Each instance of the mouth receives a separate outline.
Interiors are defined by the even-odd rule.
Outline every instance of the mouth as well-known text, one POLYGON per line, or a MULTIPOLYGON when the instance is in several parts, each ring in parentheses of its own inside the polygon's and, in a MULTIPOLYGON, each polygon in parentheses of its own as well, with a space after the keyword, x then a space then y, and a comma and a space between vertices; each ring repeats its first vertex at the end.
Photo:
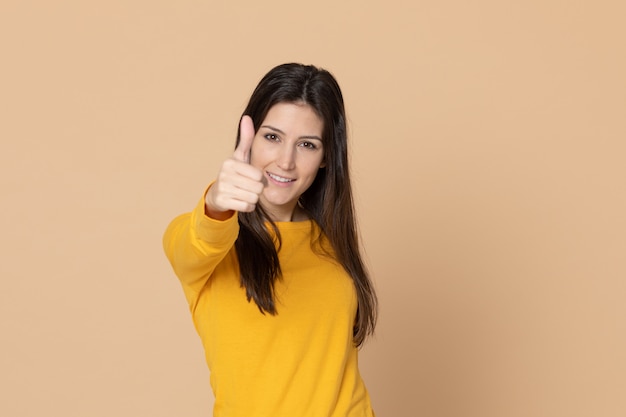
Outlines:
POLYGON ((272 179, 280 183, 288 183, 296 181, 295 179, 285 178, 269 172, 267 172, 267 175, 272 179))

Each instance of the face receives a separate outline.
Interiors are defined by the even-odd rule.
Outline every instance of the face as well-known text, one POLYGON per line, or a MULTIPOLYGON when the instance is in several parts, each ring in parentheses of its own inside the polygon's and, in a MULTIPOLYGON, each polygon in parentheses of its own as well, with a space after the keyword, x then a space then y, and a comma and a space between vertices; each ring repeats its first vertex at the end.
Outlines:
POLYGON ((278 103, 271 107, 262 123, 257 128, 251 150, 250 163, 263 172, 267 184, 260 198, 260 203, 274 221, 289 221, 293 219, 299 197, 307 190, 314 180, 320 167, 323 167, 323 143, 322 139, 323 121, 309 105, 300 103, 278 103))

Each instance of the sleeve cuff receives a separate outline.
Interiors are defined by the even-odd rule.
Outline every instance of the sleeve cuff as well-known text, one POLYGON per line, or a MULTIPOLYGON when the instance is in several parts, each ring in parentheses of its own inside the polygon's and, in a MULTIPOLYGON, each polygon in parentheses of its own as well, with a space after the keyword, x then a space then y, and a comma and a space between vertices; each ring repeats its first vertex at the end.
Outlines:
POLYGON ((205 214, 205 201, 206 193, 213 183, 211 183, 204 193, 202 197, 191 214, 191 224, 197 238, 212 244, 222 244, 226 242, 234 242, 237 238, 239 231, 239 227, 237 211, 232 216, 225 220, 219 220, 211 218, 205 214))

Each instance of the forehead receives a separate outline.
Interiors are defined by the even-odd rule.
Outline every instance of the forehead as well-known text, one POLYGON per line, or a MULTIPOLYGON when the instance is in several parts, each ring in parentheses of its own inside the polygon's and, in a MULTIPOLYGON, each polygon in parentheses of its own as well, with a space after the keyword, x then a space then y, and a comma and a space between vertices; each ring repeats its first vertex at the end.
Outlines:
POLYGON ((315 110, 309 104, 298 102, 279 102, 270 108, 260 126, 269 125, 285 132, 321 136, 324 123, 315 110))

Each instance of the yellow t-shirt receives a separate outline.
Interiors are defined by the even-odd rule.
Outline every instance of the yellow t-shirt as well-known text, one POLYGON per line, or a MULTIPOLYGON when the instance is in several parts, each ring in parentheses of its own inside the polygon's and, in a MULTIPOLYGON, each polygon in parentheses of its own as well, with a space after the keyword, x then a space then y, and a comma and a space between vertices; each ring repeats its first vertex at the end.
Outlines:
POLYGON ((370 399, 358 369, 358 351, 353 342, 352 331, 357 308, 357 299, 352 280, 342 267, 327 256, 317 254, 311 247, 311 237, 316 224, 312 221, 276 223, 283 239, 279 256, 283 277, 275 283, 276 315, 262 314, 255 303, 247 301, 245 290, 240 284, 238 262, 234 247, 239 229, 236 215, 225 221, 218 221, 205 216, 203 199, 193 212, 177 217, 169 226, 164 237, 165 252, 180 280, 191 311, 194 324, 203 344, 215 398, 214 417, 373 417, 370 399))

